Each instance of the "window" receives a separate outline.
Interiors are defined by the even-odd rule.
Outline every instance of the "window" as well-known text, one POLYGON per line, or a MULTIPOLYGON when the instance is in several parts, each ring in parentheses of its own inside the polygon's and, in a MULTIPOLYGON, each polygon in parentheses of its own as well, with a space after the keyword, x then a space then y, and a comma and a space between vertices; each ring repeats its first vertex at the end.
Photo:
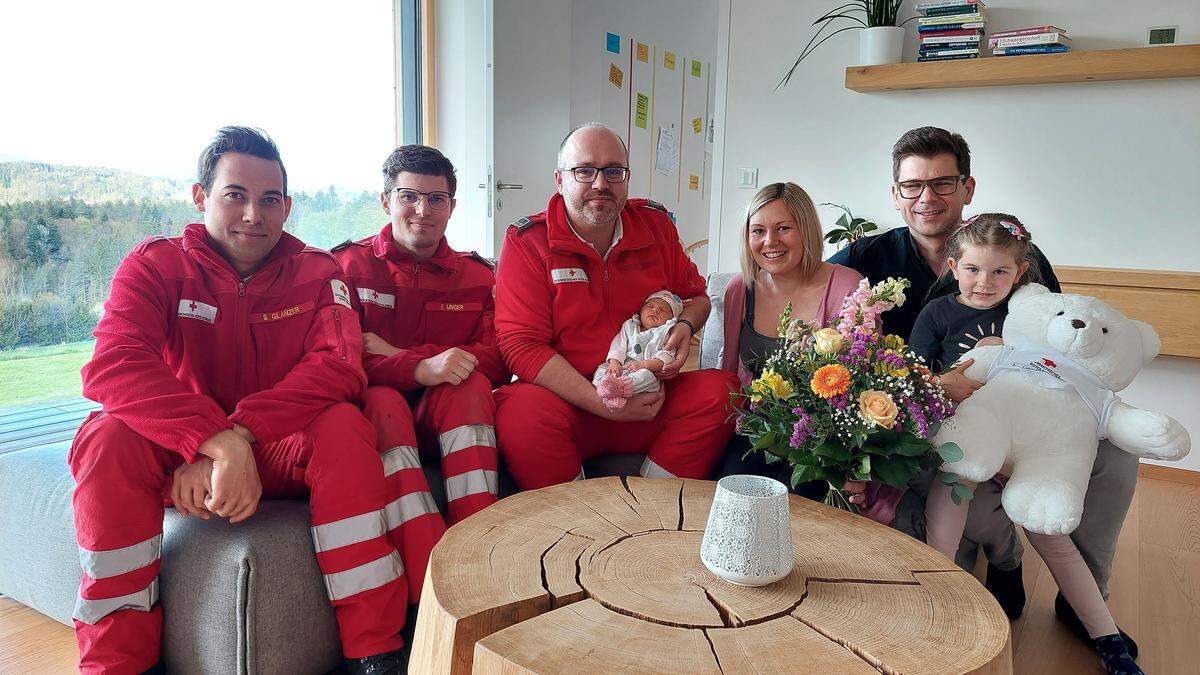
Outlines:
POLYGON ((4 3, 0 8, 0 59, 14 67, 6 69, 4 103, 0 105, 0 407, 79 395, 79 368, 91 354, 90 336, 117 264, 137 242, 151 235, 177 236, 185 224, 201 220, 189 198, 197 157, 218 127, 237 123, 265 129, 280 147, 294 204, 287 230, 312 245, 324 247, 377 232, 387 220, 379 205, 381 165, 400 135, 419 134, 418 104, 406 107, 420 89, 414 74, 397 78, 398 68, 416 74, 420 66, 404 53, 417 53, 416 0, 374 0, 342 4, 211 1, 203 3, 123 2, 4 3), (408 30, 393 30, 398 21, 408 22, 408 30))

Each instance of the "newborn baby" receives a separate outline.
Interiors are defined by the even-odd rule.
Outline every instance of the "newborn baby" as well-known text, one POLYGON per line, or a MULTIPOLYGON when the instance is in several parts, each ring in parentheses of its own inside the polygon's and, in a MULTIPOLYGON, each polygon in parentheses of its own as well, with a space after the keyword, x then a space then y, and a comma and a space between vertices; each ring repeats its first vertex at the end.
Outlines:
POLYGON ((622 409, 633 394, 658 391, 659 383, 655 375, 676 357, 676 351, 663 349, 670 331, 682 310, 682 300, 676 295, 664 289, 649 296, 637 314, 626 320, 612 342, 605 362, 597 368, 593 381, 601 398, 608 409, 614 411, 622 409))

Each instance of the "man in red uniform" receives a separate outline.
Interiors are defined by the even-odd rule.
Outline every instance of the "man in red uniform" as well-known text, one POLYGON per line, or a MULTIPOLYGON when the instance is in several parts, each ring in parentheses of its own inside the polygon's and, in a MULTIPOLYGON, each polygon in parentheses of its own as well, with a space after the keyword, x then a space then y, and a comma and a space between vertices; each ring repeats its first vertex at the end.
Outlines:
POLYGON ((604 452, 649 453, 640 473, 648 477, 708 478, 734 429, 728 395, 737 382, 716 369, 679 374, 689 352, 691 336, 701 328, 711 308, 704 281, 684 252, 672 220, 662 206, 641 199, 627 200, 629 172, 626 147, 614 131, 594 123, 574 130, 563 142, 554 176, 558 190, 543 212, 518 221, 508 229, 498 265, 496 325, 501 352, 520 381, 497 390, 497 429, 501 452, 518 486, 525 490, 582 478, 582 460, 604 452), (657 392, 634 395, 623 409, 614 413, 604 405, 590 379, 624 321, 634 315, 652 292, 668 289, 685 300, 685 306, 663 349, 675 349, 678 357, 659 374, 665 386, 657 392))
MULTIPOLYGON (((494 333, 494 274, 490 265, 475 253, 459 253, 449 247, 444 234, 455 205, 455 167, 436 148, 408 144, 393 151, 382 166, 385 182, 380 202, 391 220, 377 235, 333 248, 357 297, 364 335, 364 364, 368 378, 365 411, 375 426, 380 447, 406 457, 403 478, 425 483, 418 460, 416 431, 420 431, 424 447, 438 446, 451 525, 497 501, 497 457, 492 389, 511 380, 499 353, 494 333)), ((426 528, 421 532, 430 550, 442 532, 426 528)), ((416 546, 420 537, 405 537, 416 546)), ((421 588, 412 588, 414 603, 421 588)))
POLYGON ((334 257, 281 232, 291 206, 284 168, 274 143, 258 130, 226 126, 202 153, 192 197, 205 223, 188 225, 180 238, 153 237, 140 243, 119 265, 96 335, 93 359, 82 369, 84 394, 104 406, 83 423, 68 457, 76 485, 72 501, 83 576, 74 615, 82 672, 141 672, 156 666, 160 656, 162 608, 157 604, 164 496, 182 513, 208 519, 213 513, 235 524, 253 516, 260 497, 309 495, 317 560, 339 625, 344 654, 351 672, 397 672, 407 595, 403 561, 387 532, 385 505, 402 497, 387 486, 370 424, 353 404, 366 382, 360 365, 361 337, 349 291, 334 257))

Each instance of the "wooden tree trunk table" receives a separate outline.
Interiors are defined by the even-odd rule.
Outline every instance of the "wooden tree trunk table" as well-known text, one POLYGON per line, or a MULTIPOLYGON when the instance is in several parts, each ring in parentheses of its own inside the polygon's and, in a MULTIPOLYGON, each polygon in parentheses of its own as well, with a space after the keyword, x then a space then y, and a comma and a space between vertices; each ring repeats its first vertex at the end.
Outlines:
POLYGON ((793 496, 790 503, 796 567, 787 578, 765 587, 749 588, 727 583, 709 572, 699 560, 699 549, 715 487, 713 482, 676 479, 604 478, 554 486, 509 497, 451 528, 433 551, 425 580, 409 673, 602 673, 617 672, 710 673, 1011 673, 1010 625, 998 605, 976 580, 937 552, 902 534, 867 519, 793 496))

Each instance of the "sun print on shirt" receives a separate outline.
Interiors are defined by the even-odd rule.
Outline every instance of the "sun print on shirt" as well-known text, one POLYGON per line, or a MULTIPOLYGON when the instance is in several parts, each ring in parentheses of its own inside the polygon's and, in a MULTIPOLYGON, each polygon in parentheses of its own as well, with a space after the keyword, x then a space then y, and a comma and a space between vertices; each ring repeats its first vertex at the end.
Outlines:
MULTIPOLYGON (((984 323, 976 323, 973 330, 965 330, 959 337, 960 341, 956 344, 965 352, 979 345, 980 342, 988 338, 1001 339, 1002 322, 998 327, 996 321, 991 321, 984 323)), ((989 344, 995 341, 989 341, 984 344, 989 344)), ((1000 344, 998 341, 994 344, 1000 344)))

